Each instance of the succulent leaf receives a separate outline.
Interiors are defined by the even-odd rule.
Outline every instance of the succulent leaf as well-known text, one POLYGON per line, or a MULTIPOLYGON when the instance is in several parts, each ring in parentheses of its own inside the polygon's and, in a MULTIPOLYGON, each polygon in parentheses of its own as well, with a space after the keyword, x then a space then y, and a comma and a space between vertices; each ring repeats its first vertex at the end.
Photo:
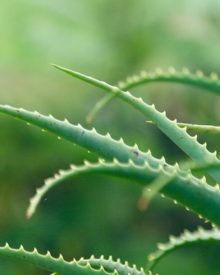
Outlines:
POLYGON ((138 165, 131 162, 125 163, 121 163, 117 161, 113 162, 100 162, 95 164, 89 163, 79 167, 75 166, 66 171, 62 171, 62 173, 57 175, 53 178, 46 180, 45 185, 37 189, 36 195, 31 199, 29 208, 27 213, 29 217, 33 214, 37 206, 42 198, 48 190, 68 179, 72 178, 77 175, 97 173, 102 173, 125 178, 138 182, 144 186, 151 183, 155 179, 159 177, 170 177, 171 178, 170 182, 159 191, 166 196, 174 200, 207 219, 215 224, 220 225, 220 218, 218 214, 220 210, 220 193, 219 188, 213 187, 207 184, 203 179, 199 180, 188 172, 184 173, 176 168, 176 175, 169 172, 162 166, 155 168, 151 167, 147 161, 142 165, 138 165))
MULTIPOLYGON (((144 153, 135 147, 130 147, 124 144, 122 140, 118 141, 113 140, 108 136, 99 135, 95 130, 90 131, 85 129, 80 126, 71 125, 71 124, 65 121, 64 122, 57 120, 51 116, 47 117, 35 112, 30 112, 22 109, 18 109, 8 106, 0 105, 0 112, 7 114, 54 133, 66 139, 76 143, 108 159, 116 158, 121 162, 127 163, 130 158, 138 168, 138 163, 144 167, 145 162, 156 170, 156 174, 158 174, 158 169, 163 169, 167 173, 173 173, 176 168, 166 163, 163 157, 159 160, 153 157, 150 152, 144 153)), ((180 170, 179 173, 183 178, 185 180, 171 183, 165 187, 166 192, 169 197, 189 208, 216 224, 220 225, 220 218, 218 214, 220 202, 219 197, 219 192, 216 192, 216 189, 206 184, 201 185, 200 181, 193 177, 193 181, 196 185, 189 185, 184 182, 188 182, 192 175, 185 172, 180 170), (205 187, 205 193, 204 190, 204 185, 205 187)), ((137 171, 136 168, 131 171, 137 171)), ((135 180, 136 178, 136 172, 135 173, 135 180)))
MULTIPOLYGON (((178 122, 177 125, 183 128, 187 128, 188 130, 192 130, 204 133, 211 134, 220 134, 220 126, 208 125, 194 124, 188 123, 184 123, 178 122)), ((152 123, 152 121, 147 121, 147 123, 152 123)))
MULTIPOLYGON (((205 76, 200 70, 195 73, 190 73, 189 69, 183 68, 183 70, 178 72, 174 68, 170 68, 167 72, 161 69, 157 69, 154 73, 142 71, 139 75, 135 75, 127 78, 125 81, 121 81, 118 83, 118 87, 123 90, 129 90, 140 85, 152 83, 157 82, 177 83, 186 85, 190 85, 194 87, 204 89, 215 94, 220 95, 220 82, 217 74, 211 72, 210 76, 205 76)), ((106 95, 97 102, 92 110, 88 116, 90 123, 97 113, 108 103, 116 96, 112 95, 106 95)))
POLYGON ((198 230, 194 232, 190 232, 186 230, 185 230, 183 234, 178 237, 176 237, 170 236, 169 242, 165 244, 158 244, 158 250, 148 256, 148 260, 149 262, 148 267, 149 269, 153 269, 160 260, 169 253, 173 251, 190 245, 206 243, 219 243, 220 245, 220 230, 216 228, 214 228, 211 230, 206 230, 202 228, 199 228, 198 230))
POLYGON ((143 84, 154 82, 161 82, 176 83, 193 86, 198 88, 205 89, 209 92, 216 93, 214 94, 220 95, 220 82, 216 73, 211 73, 210 76, 206 76, 200 71, 194 72, 196 73, 192 73, 184 67, 182 71, 177 71, 173 68, 170 68, 166 71, 159 69, 152 73, 142 71, 139 75, 132 76, 127 78, 124 82, 119 82, 119 87, 123 90, 127 90, 143 84))
MULTIPOLYGON (((220 163, 220 161, 217 157, 215 152, 212 153, 208 151, 207 146, 199 143, 196 136, 193 137, 188 134, 185 128, 179 127, 176 120, 171 120, 167 117, 165 112, 160 112, 156 109, 154 105, 150 105, 144 102, 141 98, 137 98, 131 95, 129 91, 125 92, 118 88, 107 83, 85 75, 81 73, 70 70, 56 65, 53 65, 58 69, 76 78, 77 78, 104 90, 109 93, 116 95, 124 101, 132 106, 143 114, 151 119, 164 134, 165 134, 178 146, 191 158, 199 164, 210 162, 220 163)), ((220 170, 210 169, 209 173, 216 181, 220 182, 220 170)))
MULTIPOLYGON (((34 125, 42 129, 50 132, 71 142, 89 150, 104 158, 113 160, 113 158, 117 158, 120 162, 126 162, 130 159, 139 164, 143 164, 145 160, 149 161, 151 165, 156 167, 165 164, 165 160, 163 159, 160 160, 153 157, 150 152, 143 152, 135 146, 129 146, 124 143, 122 139, 118 140, 113 140, 109 134, 105 135, 98 134, 94 127, 91 131, 84 128, 80 125, 75 125, 71 124, 66 120, 62 121, 58 120, 51 116, 46 116, 41 114, 37 112, 31 112, 20 108, 16 108, 6 105, 0 105, 0 112, 34 125)), ((167 166, 171 168, 168 164, 167 166)))
MULTIPOLYGON (((181 171, 183 169, 187 174, 187 170, 189 173, 194 172, 201 172, 206 173, 208 169, 214 168, 216 169, 220 169, 220 164, 218 164, 214 163, 214 164, 210 163, 201 165, 199 165, 194 162, 190 160, 191 161, 185 161, 180 164, 180 165, 177 163, 174 165, 177 169, 173 171, 174 172, 170 175, 165 176, 163 175, 156 178, 147 186, 143 188, 141 197, 140 197, 138 205, 140 209, 141 210, 145 210, 148 206, 151 201, 157 193, 159 193, 162 188, 168 184, 174 178, 175 178, 177 171, 181 171)), ((205 175, 201 180, 207 181, 206 180, 205 175)), ((217 183, 217 189, 219 185, 217 183)))
POLYGON ((97 269, 101 267, 100 266, 104 267, 105 270, 109 272, 113 272, 116 271, 121 275, 125 275, 129 274, 134 275, 146 275, 142 267, 139 271, 135 265, 131 266, 129 266, 128 262, 122 263, 120 259, 118 259, 115 261, 113 260, 111 256, 107 259, 104 258, 104 256, 99 257, 101 258, 96 258, 93 256, 92 256, 88 259, 81 258, 78 262, 81 265, 86 265, 88 262, 93 268, 97 269))
POLYGON ((90 263, 82 264, 78 262, 74 259, 70 262, 65 261, 61 255, 57 258, 52 257, 50 253, 48 252, 44 255, 41 254, 35 249, 31 252, 25 250, 21 245, 19 249, 12 248, 7 244, 0 248, 0 255, 2 256, 20 260, 20 261, 24 261, 28 263, 34 264, 34 265, 51 272, 54 272, 62 274, 92 275, 103 275, 112 274, 117 275, 119 274, 116 270, 108 272, 109 271, 105 271, 104 267, 101 265, 96 269, 92 267, 90 263))

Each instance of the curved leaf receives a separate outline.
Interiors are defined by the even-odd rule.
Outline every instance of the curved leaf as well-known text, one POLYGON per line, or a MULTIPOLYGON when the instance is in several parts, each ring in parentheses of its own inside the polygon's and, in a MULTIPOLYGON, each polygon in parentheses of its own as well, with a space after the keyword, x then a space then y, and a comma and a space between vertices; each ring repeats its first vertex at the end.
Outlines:
POLYGON ((98 267, 98 269, 93 268, 89 262, 85 264, 81 264, 74 259, 73 261, 69 262, 65 261, 61 255, 57 258, 52 257, 48 251, 46 255, 41 254, 35 249, 31 252, 25 250, 22 246, 18 249, 14 249, 10 247, 7 243, 4 247, 0 247, 0 255, 2 256, 20 260, 20 261, 24 261, 32 264, 48 271, 62 274, 93 275, 99 275, 116 274, 114 275, 120 274, 116 271, 106 272, 103 266, 98 267))
MULTIPOLYGON (((129 90, 133 88, 143 84, 147 84, 155 82, 161 82, 176 83, 193 86, 197 88, 205 89, 220 96, 220 82, 216 73, 211 73, 210 76, 204 76, 200 70, 195 73, 190 73, 189 69, 183 68, 182 72, 177 72, 174 68, 170 68, 167 72, 157 68, 156 72, 150 73, 143 71, 138 75, 136 75, 129 77, 124 81, 120 81, 118 84, 119 88, 123 90, 129 90)), ((88 116, 88 122, 91 122, 97 113, 108 103, 116 96, 112 95, 106 95, 97 102, 92 110, 88 116)))
POLYGON ((124 90, 127 90, 136 87, 140 85, 149 83, 154 82, 161 82, 176 83, 193 86, 197 88, 205 89, 209 92, 211 92, 215 94, 220 95, 220 82, 216 73, 211 73, 210 76, 205 76, 202 71, 199 70, 195 73, 191 73, 187 68, 183 68, 183 70, 179 72, 175 70, 172 66, 168 71, 164 71, 161 69, 157 69, 154 73, 150 73, 143 71, 138 75, 135 75, 127 78, 126 81, 119 82, 119 87, 124 90))
POLYGON ((62 171, 53 178, 46 180, 45 185, 38 189, 36 195, 31 199, 28 211, 28 215, 31 216, 42 198, 48 190, 66 180, 78 175, 97 173, 102 173, 125 178, 136 181, 145 186, 158 177, 171 177, 170 183, 162 188, 160 192, 166 196, 171 198, 193 211, 214 223, 220 225, 220 219, 219 213, 220 209, 220 195, 219 186, 213 187, 209 185, 202 179, 200 180, 196 178, 189 173, 185 172, 185 175, 176 168, 175 175, 167 171, 165 167, 161 166, 157 168, 153 168, 146 162, 142 165, 136 165, 131 161, 128 163, 120 163, 116 160, 110 163, 104 162, 93 164, 87 162, 82 166, 74 166, 68 170, 62 171))
MULTIPOLYGON (((0 105, 0 112, 5 113, 47 130, 78 144, 109 159, 117 158, 120 161, 125 163, 131 158, 135 164, 144 164, 146 160, 153 169, 160 169, 164 167, 166 173, 175 173, 177 168, 166 163, 163 157, 159 160, 153 157, 150 152, 146 153, 141 152, 137 147, 130 147, 124 144, 122 140, 118 141, 112 140, 109 135, 105 136, 99 135, 95 130, 91 131, 85 129, 81 126, 72 125, 66 121, 61 121, 57 120, 51 116, 47 117, 35 112, 29 112, 22 109, 18 109, 8 106, 4 106, 0 105)), ((200 180, 199 183, 195 177, 195 185, 193 189, 191 185, 184 184, 188 181, 186 176, 186 172, 179 170, 179 174, 185 178, 184 183, 181 181, 174 182, 166 187, 168 191, 167 197, 168 196, 179 202, 187 207, 192 209, 214 223, 220 225, 219 206, 220 202, 219 198, 219 194, 213 187, 206 185, 207 192, 204 192, 200 180)), ((192 177, 189 173, 188 178, 192 177)))
POLYGON ((129 274, 134 275, 146 275, 142 267, 139 271, 135 265, 131 266, 129 266, 128 262, 122 263, 120 259, 117 259, 117 261, 114 261, 111 256, 107 259, 104 258, 104 256, 99 257, 101 258, 96 258, 93 256, 92 255, 89 259, 85 259, 83 258, 79 259, 78 263, 81 265, 87 265, 88 262, 93 268, 100 269, 98 268, 103 267, 106 271, 111 272, 117 271, 119 275, 125 275, 129 274))
MULTIPOLYGON (((215 163, 220 163, 220 161, 217 157, 217 153, 215 152, 212 153, 208 151, 206 143, 202 145, 198 141, 196 136, 192 137, 187 133, 186 128, 182 128, 178 126, 176 120, 171 120, 167 117, 165 112, 162 113, 157 110, 154 105, 150 105, 144 102, 141 98, 137 98, 133 96, 128 92, 123 91, 117 87, 112 86, 104 82, 74 71, 55 65, 54 66, 58 69, 74 77, 100 88, 109 93, 114 94, 132 106, 143 114, 151 119, 164 134, 165 134, 178 146, 190 157, 194 160, 199 164, 210 162, 215 163)), ((220 182, 220 170, 210 169, 209 172, 212 177, 217 181, 220 182)))
POLYGON ((216 243, 220 244, 220 230, 219 230, 215 228, 212 230, 205 230, 201 228, 198 229, 198 230, 194 232, 190 232, 186 230, 185 230, 183 234, 178 237, 170 236, 169 241, 168 243, 164 244, 158 244, 158 250, 148 256, 149 263, 148 268, 151 269, 156 266, 157 263, 165 256, 169 253, 173 251, 190 245, 206 243, 216 243))
MULTIPOLYGON (((157 193, 159 193, 161 189, 165 186, 174 178, 175 174, 171 175, 163 176, 165 175, 160 176, 155 179, 147 186, 143 188, 141 197, 140 198, 138 204, 139 207, 142 211, 146 209, 151 201, 157 193)), ((207 170, 211 168, 220 169, 220 164, 215 164, 209 163, 205 165, 199 165, 194 162, 190 160, 191 161, 185 161, 181 163, 180 164, 181 169, 185 170, 201 172, 205 173, 207 170)), ((204 179, 206 182, 206 179, 204 175, 204 179)))
MULTIPOLYGON (((183 128, 187 128, 188 130, 192 130, 204 133, 211 134, 220 134, 220 126, 210 125, 195 124, 187 123, 178 122, 177 125, 183 128)), ((145 122, 153 124, 153 122, 151 121, 147 121, 145 122)))
MULTIPOLYGON (((158 159, 152 156, 150 151, 146 152, 141 152, 137 145, 129 146, 125 144, 122 138, 115 140, 111 137, 109 133, 102 135, 98 133, 94 128, 90 130, 85 129, 80 124, 76 125, 72 124, 66 119, 62 121, 55 119, 52 115, 46 116, 41 114, 37 112, 32 112, 25 110, 21 108, 16 108, 6 105, 0 105, 0 113, 3 113, 19 119, 28 123, 28 124, 32 124, 42 129, 50 132, 71 142, 89 150, 107 159, 111 159, 116 158, 122 162, 126 162, 130 159, 139 164, 143 164, 146 159, 152 166, 156 167, 161 164, 161 165, 165 165, 166 163, 164 158, 158 159)), ((167 164, 168 168, 172 169, 172 166, 167 164)))

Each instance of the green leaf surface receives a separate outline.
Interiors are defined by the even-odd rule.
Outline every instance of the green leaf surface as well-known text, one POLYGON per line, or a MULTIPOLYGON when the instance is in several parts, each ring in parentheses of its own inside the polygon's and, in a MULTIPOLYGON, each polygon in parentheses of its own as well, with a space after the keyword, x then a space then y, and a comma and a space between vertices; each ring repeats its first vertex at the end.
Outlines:
POLYGON ((112 272, 107 272, 102 265, 96 269, 92 267, 89 261, 85 264, 81 264, 74 259, 73 261, 69 262, 65 261, 61 255, 57 258, 52 257, 48 251, 46 255, 41 254, 35 249, 31 252, 25 250, 22 246, 18 249, 14 249, 10 247, 7 243, 4 247, 0 247, 0 256, 2 256, 10 258, 15 259, 29 263, 51 272, 56 272, 60 274, 77 275, 99 275, 116 274, 114 275, 120 274, 116 270, 112 272))
POLYGON ((30 201, 30 205, 27 213, 29 217, 33 214, 42 198, 50 189, 64 182, 65 180, 70 179, 78 175, 82 175, 102 173, 104 174, 126 178, 138 182, 144 186, 146 186, 159 177, 170 178, 170 182, 159 191, 166 196, 181 204, 200 215, 216 224, 220 224, 220 219, 218 214, 220 210, 220 197, 219 186, 213 187, 207 184, 204 179, 199 180, 188 172, 183 173, 176 168, 175 173, 170 173, 162 165, 157 168, 153 168, 146 162, 142 165, 136 165, 131 161, 128 163, 120 163, 116 160, 113 162, 101 162, 93 164, 88 162, 81 166, 73 166, 68 170, 62 170, 52 178, 46 180, 44 185, 36 190, 36 194, 30 201))
POLYGON ((193 245, 200 245, 204 243, 216 243, 220 244, 220 233, 219 229, 215 228, 211 230, 207 230, 200 228, 198 230, 194 232, 190 232, 186 230, 185 230, 183 234, 178 237, 170 236, 169 241, 168 243, 164 244, 158 244, 158 250, 148 256, 148 260, 149 262, 148 267, 149 269, 153 269, 160 260, 173 251, 174 251, 181 248, 193 245))
MULTIPOLYGON (((217 153, 215 152, 211 153, 207 148, 207 143, 201 144, 197 141, 197 136, 192 137, 187 133, 186 128, 179 127, 176 120, 171 120, 166 116, 166 112, 160 112, 156 109, 154 105, 150 105, 144 102, 141 98, 137 98, 131 95, 130 92, 125 92, 118 88, 110 85, 104 82, 77 72, 55 65, 54 66, 58 69, 74 77, 100 88, 108 93, 116 95, 124 101, 128 103, 147 117, 151 119, 160 130, 165 134, 178 146, 191 158, 199 164, 210 162, 215 163, 220 163, 220 161, 217 157, 217 153)), ((216 181, 220 182, 220 169, 210 169, 209 173, 216 181)))
MULTIPOLYGON (((183 128, 187 128, 188 130, 192 130, 203 133, 210 134, 220 134, 220 126, 210 125, 195 124, 187 123, 178 122, 177 125, 183 128)), ((152 125, 152 121, 147 121, 147 123, 151 123, 152 125)))
MULTIPOLYGON (((179 72, 173 68, 169 68, 167 72, 161 69, 158 69, 154 72, 149 72, 143 71, 138 75, 127 77, 126 81, 121 81, 118 83, 118 87, 123 90, 129 90, 138 86, 145 84, 161 82, 168 83, 176 83, 180 84, 189 85, 197 88, 204 89, 215 94, 220 95, 220 82, 216 73, 211 73, 210 76, 205 76, 202 71, 198 71, 195 73, 191 73, 187 68, 183 68, 183 70, 179 72)), ((90 123, 100 110, 108 103, 116 97, 113 95, 106 95, 97 102, 92 110, 89 114, 87 119, 90 123)))
MULTIPOLYGON (((95 130, 89 131, 80 126, 71 125, 68 121, 61 121, 57 120, 51 116, 44 116, 36 112, 30 112, 22 109, 18 109, 8 106, 4 106, 0 105, 0 111, 11 116, 15 117, 49 131, 57 135, 82 146, 108 159, 116 158, 121 162, 126 163, 130 158, 136 165, 136 166, 147 163, 152 169, 156 169, 156 173, 158 176, 158 169, 164 169, 165 173, 175 173, 178 168, 179 174, 185 179, 173 183, 166 186, 167 191, 166 192, 167 196, 177 201, 196 212, 205 218, 216 224, 220 225, 220 218, 219 214, 220 208, 220 202, 218 188, 211 187, 207 184, 202 184, 203 181, 200 181, 194 177, 195 181, 193 186, 184 183, 190 182, 191 174, 181 170, 177 167, 169 165, 166 163, 164 158, 158 160, 152 156, 150 152, 146 153, 141 152, 137 147, 130 147, 124 144, 122 140, 118 141, 113 140, 109 135, 105 136, 99 135, 95 130)), ((121 165, 119 168, 121 172, 121 165)), ((113 172, 115 175, 115 168, 113 172)), ((137 176, 135 173, 135 180, 137 176)), ((146 178, 144 180, 146 183, 146 178)))

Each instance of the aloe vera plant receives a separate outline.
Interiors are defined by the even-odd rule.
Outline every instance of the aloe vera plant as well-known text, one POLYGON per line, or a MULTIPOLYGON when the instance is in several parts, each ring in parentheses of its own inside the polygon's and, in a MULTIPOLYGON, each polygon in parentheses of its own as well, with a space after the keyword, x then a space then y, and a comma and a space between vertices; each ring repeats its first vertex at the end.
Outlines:
POLYGON ((148 188, 152 189, 152 194, 159 192, 165 196, 182 205, 188 210, 192 211, 213 225, 213 230, 199 230, 191 233, 187 231, 178 238, 171 237, 168 244, 158 246, 159 251, 149 255, 147 267, 139 269, 135 265, 131 266, 126 262, 122 264, 120 260, 114 261, 112 257, 106 258, 102 257, 98 258, 92 256, 88 259, 83 258, 69 262, 65 261, 62 256, 55 258, 51 256, 49 252, 45 255, 41 255, 36 249, 32 252, 26 251, 22 246, 18 249, 13 249, 7 244, 0 248, 0 255, 15 258, 31 263, 56 274, 130 274, 137 275, 152 274, 152 270, 158 261, 168 253, 178 248, 196 243, 220 242, 220 232, 218 228, 220 224, 220 190, 219 186, 220 178, 220 161, 216 152, 210 152, 207 148, 207 144, 200 144, 196 136, 191 136, 187 131, 187 127, 196 131, 204 131, 219 134, 219 126, 188 124, 179 123, 175 120, 170 120, 165 113, 157 110, 154 105, 149 105, 140 98, 134 96, 126 90, 138 85, 157 81, 176 82, 206 89, 220 96, 220 84, 216 74, 212 73, 210 78, 206 77, 199 71, 194 75, 185 69, 180 73, 176 73, 174 69, 170 70, 168 74, 158 70, 156 74, 143 73, 138 77, 128 78, 126 82, 120 82, 118 86, 113 86, 80 73, 55 65, 58 69, 72 76, 99 88, 108 93, 107 97, 96 105, 95 112, 111 99, 117 97, 144 115, 144 119, 152 122, 184 152, 192 159, 189 165, 176 164, 171 166, 164 157, 159 159, 153 156, 150 150, 146 152, 141 151, 136 144, 132 146, 127 145, 122 138, 114 140, 109 133, 102 135, 93 128, 89 130, 79 125, 71 124, 67 119, 63 121, 56 119, 51 115, 47 116, 34 112, 6 105, 0 105, 0 113, 16 118, 33 125, 89 150, 95 153, 100 159, 95 163, 86 162, 80 166, 72 165, 66 170, 61 170, 52 177, 46 180, 44 185, 36 190, 36 194, 31 198, 26 217, 31 218, 45 194, 51 189, 67 180, 83 174, 95 174, 100 173, 128 179, 131 183, 136 182, 142 186, 144 190, 148 188), (192 173, 197 169, 209 174, 217 184, 215 185, 210 184, 205 177, 199 178, 192 173))

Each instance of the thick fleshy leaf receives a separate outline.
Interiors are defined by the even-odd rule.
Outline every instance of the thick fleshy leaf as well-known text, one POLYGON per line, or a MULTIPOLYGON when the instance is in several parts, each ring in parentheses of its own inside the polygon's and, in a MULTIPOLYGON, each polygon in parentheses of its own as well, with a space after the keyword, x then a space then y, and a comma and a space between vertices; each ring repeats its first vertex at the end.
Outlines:
POLYGON ((7 258, 15 259, 29 263, 30 263, 43 269, 51 272, 55 272, 60 274, 87 275, 105 275, 110 274, 115 275, 119 274, 116 270, 107 272, 101 264, 97 269, 92 267, 88 260, 86 264, 80 263, 74 259, 73 261, 69 262, 65 261, 61 255, 57 258, 52 257, 48 251, 46 255, 41 254, 35 249, 31 252, 25 250, 21 245, 19 249, 14 249, 10 247, 7 243, 4 247, 0 247, 0 256, 9 257, 7 258))
POLYGON ((220 230, 217 229, 207 230, 200 228, 198 230, 194 232, 190 232, 186 230, 185 230, 183 234, 178 237, 170 236, 169 241, 168 243, 164 244, 158 244, 158 250, 148 256, 149 263, 148 268, 151 269, 165 256, 169 253, 175 250, 191 245, 199 244, 200 245, 204 243, 216 243, 220 244, 220 230))
MULTIPOLYGON (((179 127, 176 120, 171 120, 166 116, 166 112, 160 112, 156 109, 154 105, 150 105, 144 102, 141 98, 137 98, 131 95, 130 92, 125 92, 120 89, 105 82, 96 79, 78 72, 74 71, 55 65, 56 68, 74 77, 100 88, 108 93, 113 94, 120 98, 132 106, 143 114, 148 118, 152 120, 159 129, 165 134, 178 146, 191 158, 199 164, 207 163, 208 162, 215 163, 220 163, 220 161, 217 157, 217 153, 215 152, 211 153, 207 148, 207 144, 200 144, 197 139, 197 136, 192 137, 187 133, 186 128, 179 127)), ((210 169, 209 173, 216 181, 220 182, 220 169, 210 169)))
MULTIPOLYGON (((125 81, 120 81, 118 84, 119 88, 123 90, 129 90, 135 87, 145 84, 161 82, 165 83, 169 83, 189 85, 198 88, 207 90, 207 91, 215 94, 220 95, 220 82, 216 73, 211 73, 210 76, 205 76, 202 71, 198 71, 195 73, 191 73, 187 68, 183 68, 183 70, 178 72, 173 68, 169 68, 167 72, 161 69, 158 69, 154 72, 150 72, 142 71, 140 74, 128 77, 125 81)), ((108 103, 116 97, 113 95, 106 95, 98 101, 88 116, 87 121, 91 122, 100 110, 108 103)))
POLYGON ((70 179, 78 175, 94 174, 101 173, 126 178, 138 182, 144 186, 146 186, 159 177, 170 178, 170 182, 161 189, 159 191, 166 196, 183 205, 189 210, 191 210, 208 220, 219 225, 220 221, 219 213, 220 209, 220 195, 219 186, 213 187, 206 183, 205 179, 200 180, 191 175, 189 171, 184 174, 177 166, 175 172, 169 173, 163 165, 156 168, 151 167, 147 161, 142 165, 136 165, 131 161, 128 163, 120 163, 116 160, 113 162, 103 162, 103 161, 94 164, 86 162, 81 166, 73 166, 68 170, 62 170, 52 178, 46 180, 44 185, 36 190, 36 194, 30 201, 30 205, 27 213, 29 217, 33 214, 42 197, 52 188, 64 182, 65 180, 70 179))

